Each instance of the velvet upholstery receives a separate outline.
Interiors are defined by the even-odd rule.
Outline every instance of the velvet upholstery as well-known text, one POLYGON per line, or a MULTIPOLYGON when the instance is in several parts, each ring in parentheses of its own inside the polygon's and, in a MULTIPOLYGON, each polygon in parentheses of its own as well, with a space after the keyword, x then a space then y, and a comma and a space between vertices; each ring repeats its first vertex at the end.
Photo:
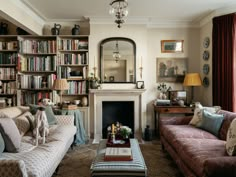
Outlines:
POLYGON ((226 136, 230 123, 236 116, 236 114, 228 111, 221 110, 220 113, 224 115, 224 119, 219 132, 219 137, 216 136, 206 131, 193 126, 188 124, 190 118, 182 116, 181 121, 174 121, 173 119, 177 119, 180 117, 160 117, 160 136, 163 147, 171 156, 176 163, 179 168, 186 177, 215 177, 220 176, 235 177, 236 175, 235 170, 236 172, 236 157, 231 157, 227 155, 225 147, 226 142, 225 140, 226 136), (186 121, 182 120, 186 118, 186 121), (184 121, 187 124, 183 124, 184 121), (181 124, 176 124, 178 122, 181 124), (221 175, 226 174, 228 175, 221 175))

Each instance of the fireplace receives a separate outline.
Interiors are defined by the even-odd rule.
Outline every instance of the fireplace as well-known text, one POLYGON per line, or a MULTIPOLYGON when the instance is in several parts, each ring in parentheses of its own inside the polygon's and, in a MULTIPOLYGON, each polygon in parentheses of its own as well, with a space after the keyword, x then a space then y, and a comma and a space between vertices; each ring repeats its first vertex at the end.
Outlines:
MULTIPOLYGON (((104 139, 107 138, 107 127, 116 122, 118 122, 129 127, 133 130, 134 130, 134 102, 132 101, 103 101, 102 104, 102 136, 104 139)), ((133 137, 133 134, 130 136, 133 137)))
MULTIPOLYGON (((140 140, 141 140, 142 131, 142 127, 144 127, 144 124, 142 118, 142 93, 146 90, 144 89, 90 89, 90 101, 91 107, 90 116, 91 138, 94 138, 93 143, 98 143, 103 137, 103 108, 104 104, 111 102, 117 102, 113 104, 118 104, 127 102, 127 104, 132 104, 133 110, 133 125, 129 128, 132 128, 133 134, 134 137, 140 140)), ((123 116, 121 115, 120 117, 124 117, 124 114, 123 116)))

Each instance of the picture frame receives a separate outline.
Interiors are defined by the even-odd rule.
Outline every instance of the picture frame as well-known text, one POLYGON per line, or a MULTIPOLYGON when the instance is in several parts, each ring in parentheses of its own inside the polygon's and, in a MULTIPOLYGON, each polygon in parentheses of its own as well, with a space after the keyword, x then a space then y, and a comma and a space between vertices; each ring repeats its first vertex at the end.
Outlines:
POLYGON ((156 63, 156 82, 169 82, 182 83, 187 72, 187 58, 157 58, 156 63))
POLYGON ((170 100, 172 105, 179 105, 179 100, 182 100, 184 103, 185 105, 187 102, 187 92, 184 90, 172 90, 170 91, 169 92, 169 98, 170 100))
POLYGON ((164 53, 182 53, 183 51, 183 44, 184 40, 161 40, 161 52, 164 53))
POLYGON ((136 84, 136 88, 139 89, 143 89, 144 87, 144 81, 137 81, 136 84))

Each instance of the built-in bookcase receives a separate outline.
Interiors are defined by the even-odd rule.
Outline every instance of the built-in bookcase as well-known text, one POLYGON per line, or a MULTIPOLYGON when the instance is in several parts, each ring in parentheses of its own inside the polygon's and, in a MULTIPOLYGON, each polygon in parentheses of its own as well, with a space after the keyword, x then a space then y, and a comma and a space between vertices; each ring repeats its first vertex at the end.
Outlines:
POLYGON ((53 82, 56 78, 57 58, 57 36, 18 36, 19 46, 19 57, 18 74, 17 78, 19 91, 17 95, 18 95, 18 105, 37 104, 40 99, 45 98, 49 98, 55 101, 56 93, 52 89, 53 82))
POLYGON ((12 35, 6 36, 0 35, 0 108, 8 106, 15 106, 16 104, 16 75, 17 71, 18 51, 18 45, 17 36, 12 35))
POLYGON ((87 35, 71 36, 66 35, 64 36, 58 36, 57 43, 58 43, 57 74, 59 78, 66 78, 69 83, 69 90, 65 92, 63 96, 64 100, 70 101, 77 100, 81 100, 84 96, 88 98, 88 91, 86 81, 89 62, 88 49, 88 37, 87 35))

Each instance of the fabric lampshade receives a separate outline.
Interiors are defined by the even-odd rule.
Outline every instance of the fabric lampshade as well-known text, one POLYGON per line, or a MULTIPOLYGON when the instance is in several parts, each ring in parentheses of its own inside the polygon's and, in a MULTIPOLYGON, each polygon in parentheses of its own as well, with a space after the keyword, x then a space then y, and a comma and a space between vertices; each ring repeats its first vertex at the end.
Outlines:
POLYGON ((186 73, 183 84, 185 86, 201 86, 202 84, 201 78, 199 73, 188 73, 187 75, 186 73))
POLYGON ((60 90, 58 91, 68 90, 69 89, 69 85, 66 79, 58 79, 54 80, 53 86, 53 90, 60 90))

